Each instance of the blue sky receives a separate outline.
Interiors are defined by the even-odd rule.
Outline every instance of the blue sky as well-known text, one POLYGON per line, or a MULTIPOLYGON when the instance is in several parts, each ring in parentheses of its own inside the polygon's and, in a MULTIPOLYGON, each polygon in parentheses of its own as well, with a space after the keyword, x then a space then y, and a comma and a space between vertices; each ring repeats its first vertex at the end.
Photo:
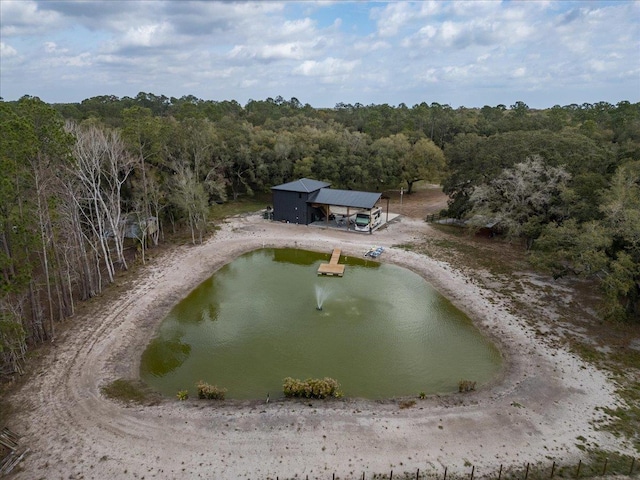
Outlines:
POLYGON ((524 102, 533 108, 599 102, 640 101, 640 1, 539 1, 311 2, 223 2, 127 0, 100 1, 62 1, 0 0, 0 97, 12 101, 24 95, 35 95, 47 102, 77 102, 96 95, 134 96, 140 91, 173 97, 190 95, 209 100, 235 100, 244 105, 250 99, 263 100, 270 97, 296 98, 315 107, 333 107, 337 103, 413 105, 423 102, 473 107, 524 102))

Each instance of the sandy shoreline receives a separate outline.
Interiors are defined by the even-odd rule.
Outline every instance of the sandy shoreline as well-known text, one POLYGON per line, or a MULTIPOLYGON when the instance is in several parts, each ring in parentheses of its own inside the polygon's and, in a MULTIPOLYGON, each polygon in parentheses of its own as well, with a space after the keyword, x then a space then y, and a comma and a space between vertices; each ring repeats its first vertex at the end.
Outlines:
POLYGON ((493 293, 485 290, 447 264, 392 246, 413 243, 431 231, 426 223, 405 218, 372 236, 263 221, 258 214, 231 219, 203 246, 178 248, 151 263, 138 281, 98 315, 77 320, 65 339, 53 348, 46 362, 48 369, 37 374, 11 400, 26 407, 9 423, 31 449, 15 478, 266 478, 332 478, 361 478, 362 474, 416 472, 443 472, 445 465, 451 473, 465 474, 473 464, 477 477, 495 473, 500 464, 521 466, 529 462, 576 461, 580 456, 577 437, 605 449, 633 453, 607 432, 596 431, 592 422, 601 417, 596 407, 616 405, 614 387, 604 374, 565 351, 550 346, 538 339, 524 321, 510 314, 493 293), (387 248, 380 261, 394 263, 419 273, 472 318, 477 326, 499 343, 508 361, 503 378, 473 394, 419 399, 413 408, 401 409, 395 401, 379 402, 349 399, 338 401, 225 402, 221 405, 195 401, 180 402, 169 400, 154 406, 123 406, 103 398, 99 387, 117 378, 137 378, 140 353, 171 306, 223 264, 242 253, 261 247, 290 246, 328 252, 339 246, 345 254, 361 256, 373 243, 387 248))

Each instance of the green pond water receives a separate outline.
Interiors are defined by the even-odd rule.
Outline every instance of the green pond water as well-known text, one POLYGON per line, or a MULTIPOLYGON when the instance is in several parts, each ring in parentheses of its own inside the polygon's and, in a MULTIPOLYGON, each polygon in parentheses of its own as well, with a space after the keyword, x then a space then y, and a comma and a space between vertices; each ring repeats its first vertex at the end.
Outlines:
POLYGON ((288 376, 300 379, 326 377, 337 379, 345 396, 375 399, 409 395, 455 392, 461 379, 487 383, 501 370, 501 353, 472 324, 470 320, 417 274, 397 266, 343 256, 339 262, 347 264, 344 277, 318 277, 316 272, 320 263, 328 261, 330 255, 294 249, 262 249, 245 254, 220 269, 173 308, 142 355, 141 378, 161 393, 172 396, 184 389, 195 395, 195 384, 200 380, 228 389, 226 398, 245 399, 282 396, 282 380, 288 376), (322 300, 322 310, 316 309, 322 300))

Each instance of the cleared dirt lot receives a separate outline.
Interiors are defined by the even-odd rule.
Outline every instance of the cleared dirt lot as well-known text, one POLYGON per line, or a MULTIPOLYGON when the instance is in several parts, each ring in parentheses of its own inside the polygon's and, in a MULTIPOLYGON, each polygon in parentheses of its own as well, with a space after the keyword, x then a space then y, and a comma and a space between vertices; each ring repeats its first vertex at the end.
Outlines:
POLYGON ((597 444, 601 448, 632 454, 630 447, 592 424, 603 416, 597 407, 617 405, 613 383, 602 373, 554 343, 543 339, 498 296, 458 268, 407 248, 429 236, 443 235, 420 219, 444 207, 442 196, 426 188, 402 207, 392 198, 392 209, 406 216, 372 236, 269 222, 257 214, 231 218, 202 246, 172 248, 153 260, 136 279, 101 303, 96 302, 82 314, 47 353, 38 372, 11 398, 17 412, 9 422, 12 429, 23 435, 22 442, 32 448, 14 477, 22 479, 51 478, 294 478, 361 478, 362 474, 414 471, 465 472, 474 464, 477 475, 494 473, 500 464, 522 466, 528 462, 575 461, 583 454, 577 443, 597 444), (137 379, 140 353, 171 306, 223 264, 245 252, 265 246, 289 246, 329 252, 339 246, 346 255, 362 255, 374 243, 387 248, 380 261, 406 266, 423 276, 472 318, 478 327, 500 345, 505 357, 505 373, 493 383, 474 393, 418 399, 412 408, 399 408, 403 399, 375 402, 357 399, 324 401, 221 402, 160 400, 150 405, 123 405, 102 396, 101 387, 118 378, 137 379))

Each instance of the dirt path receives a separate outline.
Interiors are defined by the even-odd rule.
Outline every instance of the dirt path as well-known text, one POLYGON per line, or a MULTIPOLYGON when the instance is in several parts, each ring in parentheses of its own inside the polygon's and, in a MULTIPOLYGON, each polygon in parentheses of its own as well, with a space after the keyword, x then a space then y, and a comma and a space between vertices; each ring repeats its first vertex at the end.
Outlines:
POLYGON ((591 422, 601 417, 595 407, 616 405, 613 386, 604 375, 567 352, 542 343, 520 318, 513 316, 495 296, 446 264, 393 246, 413 243, 434 232, 425 222, 404 218, 371 236, 268 222, 255 215, 228 220, 212 239, 201 246, 176 248, 149 265, 145 275, 99 314, 75 319, 75 325, 43 361, 43 368, 11 400, 21 407, 10 425, 31 449, 15 479, 93 478, 98 479, 137 478, 303 478, 361 478, 362 474, 414 471, 467 472, 469 463, 475 465, 477 475, 494 473, 500 464, 521 466, 528 462, 577 459, 581 452, 576 446, 578 436, 601 447, 630 453, 609 434, 595 430, 591 422), (117 378, 137 378, 140 353, 171 306, 223 264, 246 251, 265 246, 293 246, 327 252, 338 246, 348 255, 361 255, 374 242, 387 248, 380 261, 406 266, 422 275, 474 319, 477 326, 500 343, 506 358, 505 374, 494 384, 475 393, 419 400, 412 408, 400 409, 397 401, 373 402, 363 400, 250 402, 214 404, 195 400, 185 402, 169 399, 152 406, 124 406, 102 397, 101 386, 117 378))

